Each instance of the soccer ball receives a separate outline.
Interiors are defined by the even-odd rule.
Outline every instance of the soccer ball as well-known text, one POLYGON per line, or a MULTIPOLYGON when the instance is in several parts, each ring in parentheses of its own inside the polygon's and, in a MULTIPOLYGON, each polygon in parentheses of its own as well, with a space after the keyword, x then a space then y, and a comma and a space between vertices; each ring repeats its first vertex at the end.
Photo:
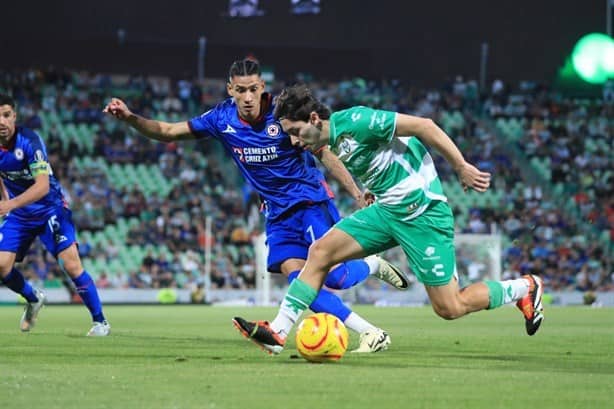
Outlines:
POLYGON ((348 344, 348 333, 343 323, 336 317, 327 313, 317 313, 305 318, 299 325, 296 332, 296 344, 298 352, 307 360, 313 362, 326 362, 339 360, 345 354, 348 344))

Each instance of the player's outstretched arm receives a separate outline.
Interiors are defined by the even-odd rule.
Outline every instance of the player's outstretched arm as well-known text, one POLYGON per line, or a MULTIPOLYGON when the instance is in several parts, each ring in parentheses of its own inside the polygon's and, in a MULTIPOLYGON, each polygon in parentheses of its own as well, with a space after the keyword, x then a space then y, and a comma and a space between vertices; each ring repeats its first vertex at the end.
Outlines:
POLYGON ((486 191, 490 185, 490 173, 481 171, 465 160, 461 152, 447 134, 430 119, 397 113, 395 136, 407 136, 414 135, 427 145, 439 151, 458 174, 460 181, 466 191, 469 188, 482 192, 486 191))
POLYGON ((49 174, 38 174, 34 180, 34 184, 29 187, 22 193, 9 200, 4 200, 0 201, 0 216, 3 216, 13 210, 35 202, 43 198, 49 191, 49 174))
POLYGON ((315 155, 331 174, 344 188, 358 203, 360 207, 364 207, 365 203, 363 195, 350 173, 337 156, 326 147, 324 147, 318 151, 315 155))
POLYGON ((191 132, 187 121, 183 122, 171 123, 144 118, 131 112, 125 103, 120 99, 116 98, 112 98, 110 102, 104 107, 103 112, 112 116, 126 123, 140 133, 152 139, 164 142, 171 142, 179 140, 185 140, 196 139, 196 136, 191 132))

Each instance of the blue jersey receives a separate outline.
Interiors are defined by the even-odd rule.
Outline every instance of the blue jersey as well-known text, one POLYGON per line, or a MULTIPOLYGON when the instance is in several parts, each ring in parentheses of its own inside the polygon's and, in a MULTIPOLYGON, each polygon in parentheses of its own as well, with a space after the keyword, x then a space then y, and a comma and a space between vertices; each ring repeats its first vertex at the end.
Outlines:
POLYGON ((253 126, 239 118, 237 107, 231 97, 200 116, 191 119, 188 123, 193 134, 199 137, 213 137, 219 140, 238 166, 240 171, 262 198, 265 206, 265 214, 268 219, 273 220, 298 205, 323 202, 332 198, 332 194, 326 183, 322 174, 315 166, 311 154, 292 146, 289 136, 283 132, 281 126, 273 117, 272 97, 265 93, 262 102, 264 108, 261 122, 257 125, 253 126))
POLYGON ((28 128, 17 127, 9 148, 0 147, 0 175, 11 199, 19 195, 34 184, 35 177, 41 174, 49 174, 49 192, 38 201, 12 211, 11 215, 25 219, 33 219, 45 217, 53 209, 66 205, 59 182, 53 175, 52 169, 48 162, 48 158, 45 145, 38 134, 28 128))

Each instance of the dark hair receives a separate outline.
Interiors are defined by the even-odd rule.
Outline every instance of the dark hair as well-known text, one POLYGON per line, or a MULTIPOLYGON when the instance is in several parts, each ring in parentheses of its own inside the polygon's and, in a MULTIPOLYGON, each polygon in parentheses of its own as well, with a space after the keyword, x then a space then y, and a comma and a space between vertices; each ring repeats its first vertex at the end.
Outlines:
POLYGON ((306 85, 298 84, 284 89, 276 100, 275 105, 274 118, 279 119, 284 118, 295 121, 309 121, 310 112, 316 112, 321 119, 329 119, 331 114, 330 110, 326 105, 322 103, 313 96, 310 89, 306 85))
POLYGON ((261 72, 259 63, 253 59, 245 58, 245 59, 234 61, 230 67, 229 72, 229 81, 235 76, 245 76, 256 75, 260 76, 261 72))
POLYGON ((0 94, 0 106, 3 105, 7 105, 11 106, 14 111, 16 107, 16 102, 15 102, 14 98, 6 94, 0 94))

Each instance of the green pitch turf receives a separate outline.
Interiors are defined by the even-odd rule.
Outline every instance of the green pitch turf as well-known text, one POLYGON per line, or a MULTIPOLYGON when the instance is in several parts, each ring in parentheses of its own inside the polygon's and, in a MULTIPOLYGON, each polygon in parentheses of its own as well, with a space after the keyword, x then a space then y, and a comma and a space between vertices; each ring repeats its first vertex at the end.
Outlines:
MULTIPOLYGON (((88 338, 84 336, 90 325, 86 310, 80 306, 47 306, 42 311, 37 325, 31 333, 20 333, 17 327, 22 308, 4 305, 0 310, 0 408, 140 408, 275 409, 378 408, 472 409, 519 408, 525 409, 562 408, 594 409, 614 407, 614 309, 568 308, 548 308, 543 326, 534 337, 527 337, 520 313, 513 308, 478 313, 452 322, 441 320, 428 308, 385 308, 359 307, 355 310, 389 331, 392 337, 392 347, 386 352, 368 355, 347 354, 341 361, 331 364, 312 364, 296 357, 293 339, 281 355, 272 358, 240 336, 231 324, 231 317, 239 315, 249 319, 272 319, 277 309, 191 306, 107 307, 106 313, 112 325, 112 335, 107 338, 88 338)), ((350 332, 350 348, 356 347, 358 336, 350 332)))

